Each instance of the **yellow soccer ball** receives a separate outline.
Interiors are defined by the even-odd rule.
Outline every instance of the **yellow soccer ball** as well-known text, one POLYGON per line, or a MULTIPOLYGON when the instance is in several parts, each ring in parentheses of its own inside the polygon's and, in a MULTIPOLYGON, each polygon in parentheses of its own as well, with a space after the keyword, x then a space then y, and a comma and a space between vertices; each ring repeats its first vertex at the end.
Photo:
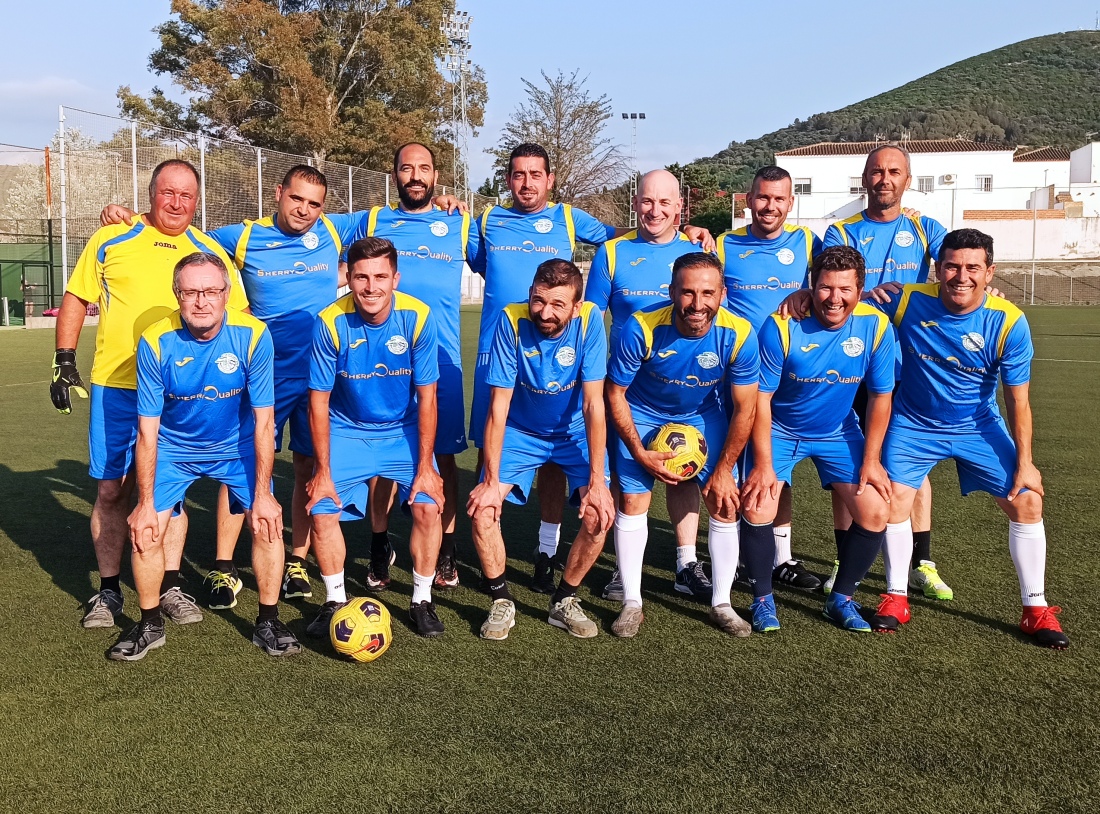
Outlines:
POLYGON ((330 635, 332 644, 337 653, 359 662, 370 662, 380 657, 390 646, 392 635, 391 616, 385 605, 374 598, 353 598, 334 612, 330 624, 330 635))
POLYGON ((663 463, 669 471, 686 479, 695 478, 703 468, 707 461, 708 449, 705 437, 696 427, 682 423, 671 422, 662 426, 654 436, 648 445, 648 449, 652 451, 674 453, 674 457, 668 459, 663 463))

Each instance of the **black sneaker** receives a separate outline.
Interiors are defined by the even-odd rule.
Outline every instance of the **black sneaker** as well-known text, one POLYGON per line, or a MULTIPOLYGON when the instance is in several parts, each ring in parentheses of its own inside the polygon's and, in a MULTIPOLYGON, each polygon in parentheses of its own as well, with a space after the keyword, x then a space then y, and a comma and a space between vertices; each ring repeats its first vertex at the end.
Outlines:
POLYGON ((204 603, 211 609, 218 610, 231 609, 237 605, 237 594, 243 589, 243 583, 236 574, 212 569, 206 575, 204 582, 204 603))
POLYGON ((324 638, 329 636, 330 621, 335 610, 342 606, 342 602, 330 601, 323 604, 315 617, 309 624, 306 629, 306 634, 313 638, 324 638))
POLYGON ((396 561, 396 553, 392 546, 387 543, 388 556, 385 555, 377 562, 372 558, 364 584, 367 591, 371 593, 380 593, 389 587, 391 580, 388 568, 396 561))
POLYGON ((712 585, 703 568, 702 564, 696 561, 688 564, 677 573, 674 585, 675 591, 703 599, 709 600, 712 593, 712 585))
POLYGON ((302 598, 307 599, 312 597, 312 592, 307 571, 303 563, 288 559, 284 566, 284 577, 282 589, 284 599, 289 600, 302 598))
POLYGON ((302 648, 299 642, 282 621, 276 618, 262 621, 255 626, 252 638, 252 642, 271 656, 286 656, 295 655, 301 652, 302 648))
POLYGON ((544 594, 553 594, 556 589, 554 578, 554 568, 553 559, 544 552, 538 552, 535 559, 532 583, 532 590, 537 593, 544 594))
POLYGON ((781 564, 773 570, 772 582, 776 586, 790 588, 806 591, 815 591, 821 588, 822 582, 821 578, 806 570, 801 561, 791 560, 781 564))
POLYGON ((444 626, 437 614, 434 603, 426 601, 410 605, 410 618, 415 625, 417 634, 423 637, 432 638, 442 636, 444 632, 444 626))
POLYGON ((165 644, 166 638, 163 618, 155 622, 140 622, 122 634, 118 640, 106 653, 107 658, 113 660, 136 661, 142 659, 149 650, 161 647, 165 644))
POLYGON ((453 590, 459 586, 459 578, 456 563, 453 557, 441 557, 437 564, 433 581, 433 590, 453 590))

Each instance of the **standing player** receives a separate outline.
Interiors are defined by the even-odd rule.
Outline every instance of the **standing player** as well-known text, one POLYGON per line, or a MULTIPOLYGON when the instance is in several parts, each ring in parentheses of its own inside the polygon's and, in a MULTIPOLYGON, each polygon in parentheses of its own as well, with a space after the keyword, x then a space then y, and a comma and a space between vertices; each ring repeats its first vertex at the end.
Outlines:
MULTIPOLYGON (((716 253, 722 265, 727 294, 726 306, 732 313, 747 320, 757 332, 789 293, 806 287, 813 258, 821 251, 821 242, 807 227, 786 224, 794 201, 791 175, 778 166, 768 166, 757 171, 751 184, 746 204, 752 222, 747 226, 723 233, 716 239, 716 253)), ((788 481, 781 492, 773 532, 775 545, 772 580, 780 585, 803 590, 817 590, 822 582, 793 557, 791 546, 791 490, 788 481)))
POLYGON ((597 635, 597 626, 583 612, 575 592, 601 552, 608 529, 614 521, 614 504, 607 486, 606 431, 603 391, 607 352, 600 310, 581 299, 583 281, 579 269, 569 261, 554 258, 538 265, 527 303, 516 303, 505 307, 494 336, 487 379, 492 391, 485 435, 483 479, 469 497, 468 511, 473 521, 473 535, 493 605, 480 633, 484 639, 505 639, 514 623, 515 607, 505 579, 506 551, 499 524, 503 499, 522 505, 527 501, 537 468, 552 460, 567 474, 572 505, 579 507, 582 524, 549 605, 549 623, 583 639, 597 635))
POLYGON ((1014 304, 985 292, 994 275, 992 238, 972 228, 951 232, 943 239, 936 284, 908 285, 881 307, 891 317, 903 349, 902 374, 882 460, 891 477, 893 497, 884 551, 888 589, 873 621, 877 630, 893 630, 911 618, 907 595, 907 572, 913 545, 910 512, 917 490, 935 464, 950 457, 955 460, 963 494, 981 490, 991 494, 1009 519, 1009 549, 1018 575, 1023 605, 1021 629, 1043 646, 1063 650, 1069 643, 1055 616, 1061 609, 1048 607, 1045 598, 1046 535, 1042 515, 1044 494, 1040 473, 1032 461, 1032 416, 1029 398, 1030 369, 1033 347, 1026 317, 1014 304), (1007 428, 997 405, 998 377, 1002 384, 1008 419, 1007 428))
MULTIPOLYGON (((76 366, 76 350, 88 303, 99 302, 100 315, 92 372, 89 429, 90 475, 99 482, 91 517, 91 530, 100 576, 100 591, 91 598, 82 622, 85 627, 111 627, 123 604, 119 583, 122 554, 128 537, 127 518, 134 481, 131 470, 138 429, 136 359, 137 341, 146 328, 171 313, 178 306, 173 291, 173 268, 180 259, 199 250, 211 252, 228 264, 228 259, 215 242, 191 227, 198 201, 199 177, 197 170, 185 161, 174 159, 160 163, 153 171, 149 186, 150 210, 131 224, 118 224, 97 229, 82 253, 70 278, 57 320, 51 399, 61 414, 71 413, 70 388, 83 398, 88 396, 76 366)), ((186 514, 181 514, 169 527, 163 538, 165 569, 160 607, 171 620, 181 623, 202 621, 201 609, 182 590, 181 560, 186 531, 186 514)), ((249 306, 237 276, 233 274, 227 304, 240 310, 249 306)))
POLYGON ((741 548, 753 592, 752 627, 757 633, 780 629, 771 588, 774 546, 771 525, 779 506, 781 486, 790 484, 794 466, 807 456, 813 460, 823 486, 840 495, 855 520, 839 543, 839 571, 825 607, 826 616, 848 631, 869 632, 872 628, 862 617, 852 594, 882 549, 889 509, 890 483, 879 457, 889 419, 894 377, 894 342, 887 317, 861 300, 864 277, 863 259, 857 250, 833 246, 814 258, 811 274, 812 314, 799 322, 771 315, 760 329, 761 380, 750 457, 750 471, 742 488, 741 548), (861 382, 869 391, 866 441, 851 405, 861 382))
POLYGON ((397 483, 401 500, 410 504, 413 523, 410 545, 413 564, 413 591, 410 615, 419 636, 436 637, 445 632, 430 596, 440 541, 440 514, 443 503, 441 479, 433 466, 437 416, 438 345, 434 321, 426 305, 395 289, 399 281, 397 252, 389 241, 371 236, 353 243, 348 252, 348 282, 351 292, 322 311, 315 325, 310 373, 310 423, 317 467, 308 487, 313 525, 313 546, 326 588, 326 601, 306 631, 311 636, 326 636, 333 611, 347 600, 344 584, 345 545, 339 520, 365 518, 369 512, 369 480, 379 475, 397 483))
MULTIPOLYGON (((635 313, 624 327, 612 356, 608 376, 607 395, 611 418, 619 435, 615 463, 621 494, 615 525, 616 554, 624 588, 624 606, 611 631, 622 638, 635 636, 643 620, 641 593, 642 562, 648 535, 647 515, 655 478, 669 485, 683 481, 663 466, 669 454, 647 450, 647 444, 663 424, 674 421, 692 424, 707 440, 708 460, 694 483, 700 486, 711 516, 708 540, 712 559, 712 619, 723 631, 740 636, 750 635, 750 627, 731 609, 730 595, 738 560, 736 461, 748 439, 752 426, 758 388, 759 360, 756 339, 749 324, 722 307, 725 295, 720 264, 712 254, 692 253, 675 260, 670 291, 671 305, 654 307, 635 313), (723 411, 721 390, 729 385, 733 406, 731 422, 723 411)), ((676 525, 682 518, 669 518, 676 525)))
POLYGON ((273 349, 270 336, 262 321, 224 306, 231 286, 227 265, 216 255, 200 251, 182 258, 175 268, 173 285, 180 309, 143 332, 137 353, 139 432, 136 457, 139 502, 128 520, 133 547, 132 564, 142 617, 106 654, 110 659, 134 661, 166 642, 159 596, 165 561, 164 539, 172 512, 180 510, 189 485, 206 475, 229 487, 235 509, 250 515, 253 538, 253 563, 259 590, 259 614, 251 641, 273 657, 300 653, 300 644, 278 618, 277 606, 283 557, 282 510, 270 490, 274 453, 270 440, 274 422, 273 349))

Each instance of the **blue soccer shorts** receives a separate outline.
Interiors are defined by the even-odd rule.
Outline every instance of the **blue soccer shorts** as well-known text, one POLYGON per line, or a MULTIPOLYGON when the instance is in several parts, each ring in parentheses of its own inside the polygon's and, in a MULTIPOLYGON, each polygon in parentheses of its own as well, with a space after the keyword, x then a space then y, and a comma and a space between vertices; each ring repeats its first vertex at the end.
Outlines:
POLYGON ((967 495, 975 491, 984 491, 996 497, 1006 498, 1011 489, 1016 470, 1016 447, 1003 421, 992 423, 973 431, 961 432, 914 429, 911 425, 892 420, 884 441, 882 461, 892 481, 918 489, 924 479, 937 463, 950 458, 955 460, 962 494, 967 495))
POLYGON ((441 362, 439 366, 439 379, 437 383, 437 396, 438 418, 435 449, 436 454, 457 454, 466 450, 468 446, 465 430, 465 405, 462 367, 441 362))
POLYGON ((487 382, 489 366, 489 353, 478 354, 473 377, 473 396, 469 429, 469 440, 477 448, 482 448, 485 428, 491 396, 491 388, 487 382))
MULTIPOLYGON (((834 483, 844 483, 859 484, 865 444, 862 436, 847 438, 840 434, 824 439, 799 439, 778 431, 773 427, 771 440, 773 468, 778 480, 790 485, 794 468, 802 460, 810 458, 816 468, 822 488, 827 488, 834 483)), ((751 442, 743 457, 744 473, 749 474, 755 465, 751 442)))
MULTIPOLYGON (((557 435, 545 436, 535 435, 508 424, 505 429, 500 465, 499 479, 501 483, 513 484, 507 500, 523 506, 528 500, 537 470, 545 463, 552 462, 561 467, 567 477, 570 506, 580 507, 580 489, 590 484, 590 463, 586 435, 582 432, 572 436, 557 435)), ((606 483, 609 479, 607 464, 605 459, 604 471, 606 483)))
POLYGON ((276 378, 274 382, 275 404, 275 450, 281 452, 284 426, 289 422, 290 428, 290 450, 311 458, 314 454, 308 415, 309 399, 308 378, 276 378))
POLYGON ((174 514, 178 514, 190 485, 203 477, 208 477, 228 486, 231 513, 240 514, 251 508, 255 491, 255 460, 252 456, 224 460, 195 462, 167 460, 163 454, 158 454, 154 487, 154 507, 158 513, 171 508, 174 514))
MULTIPOLYGON (((719 408, 705 414, 675 419, 676 423, 690 424, 701 431, 706 441, 708 449, 707 461, 696 479, 701 488, 705 485, 719 458, 726 439, 729 423, 723 410, 719 408)), ((621 492, 628 494, 640 494, 652 491, 655 478, 640 464, 635 461, 623 440, 618 438, 615 458, 616 474, 621 492)), ((631 405, 634 424, 643 444, 647 446, 660 428, 672 419, 655 415, 631 405)), ((732 474, 736 477, 736 466, 732 474)))
POLYGON ((124 477, 133 468, 138 429, 137 390, 103 386, 93 384, 91 388, 88 436, 90 466, 89 473, 92 478, 99 480, 112 480, 124 477))

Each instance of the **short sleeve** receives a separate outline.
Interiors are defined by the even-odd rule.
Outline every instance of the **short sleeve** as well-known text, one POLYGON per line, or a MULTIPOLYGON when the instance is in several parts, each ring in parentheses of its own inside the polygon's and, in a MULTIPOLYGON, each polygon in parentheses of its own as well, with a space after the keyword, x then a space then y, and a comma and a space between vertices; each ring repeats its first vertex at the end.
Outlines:
POLYGON ((162 371, 159 361, 148 340, 143 337, 139 339, 137 355, 137 408, 139 416, 150 417, 160 417, 163 411, 165 390, 162 371))
POLYGON ((601 381, 607 376, 607 342, 603 326, 602 312, 597 308, 593 308, 589 316, 584 336, 581 378, 583 382, 601 381))
POLYGON ((758 340, 755 332, 749 326, 741 345, 731 357, 726 368, 726 378, 733 386, 744 386, 758 384, 760 377, 760 357, 758 340))
POLYGON ((625 323, 619 335, 617 345, 613 348, 608 371, 608 378, 617 385, 628 388, 637 374, 648 350, 642 328, 636 317, 632 316, 625 323))
POLYGON ((822 250, 834 246, 841 246, 846 244, 840 229, 837 225, 833 224, 828 227, 821 245, 822 250))
POLYGON ((102 244, 101 233, 97 232, 84 248, 69 279, 66 291, 87 302, 94 302, 99 300, 102 294, 102 266, 98 257, 102 244))
POLYGON ((489 358, 489 366, 485 382, 491 387, 514 389, 518 374, 518 341, 517 330, 506 312, 501 314, 494 333, 489 358))
POLYGON ((616 228, 605 224, 583 210, 573 208, 572 213, 576 238, 582 242, 594 245, 599 245, 615 237, 616 228))
POLYGON ((340 238, 341 243, 344 250, 356 240, 366 236, 366 228, 369 212, 365 211, 358 212, 331 214, 326 216, 332 224, 340 238))
POLYGON ((469 226, 469 230, 464 248, 464 258, 467 264, 473 269, 481 263, 481 259, 484 249, 480 229, 477 220, 471 216, 469 226))
POLYGON ((225 251, 230 257, 234 256, 238 242, 245 229, 245 223, 238 223, 225 226, 206 232, 206 235, 225 251))
POLYGON ((319 316, 315 319, 311 352, 309 379, 309 389, 328 392, 332 390, 335 382, 337 356, 338 352, 328 326, 323 317, 319 316))
POLYGON ((1000 369, 1002 382, 1006 386, 1016 386, 1024 384, 1030 381, 1030 369, 1034 351, 1030 330, 1026 317, 1021 315, 1010 329, 1001 354, 1000 369))
POLYGON ((893 392, 895 382, 895 374, 896 346, 894 330, 892 325, 888 324, 885 332, 879 341, 877 347, 873 348, 868 369, 865 375, 865 381, 868 391, 878 394, 884 394, 893 392))
MULTIPOLYGON (((476 240, 477 251, 472 255, 469 250, 470 243, 467 244, 467 254, 466 261, 473 272, 484 277, 486 272, 488 248, 482 227, 483 217, 477 217, 471 225, 470 241, 476 240)), ((490 210, 491 206, 482 212, 490 210)))
POLYGON ((275 402, 274 393, 274 376, 273 372, 274 358, 273 342, 269 331, 265 327, 261 332, 258 340, 252 352, 249 362, 247 385, 250 403, 253 408, 260 408, 274 406, 275 402))
POLYGON ((802 284, 802 288, 806 289, 810 288, 812 259, 820 255, 823 250, 823 245, 822 241, 817 235, 810 232, 812 243, 810 249, 811 262, 807 264, 806 273, 802 284))
POLYGON ((773 393, 778 389, 781 379, 785 359, 779 327, 774 318, 768 317, 764 322, 758 335, 759 362, 760 368, 759 380, 760 390, 767 393, 773 393))
POLYGON ((943 241, 947 233, 944 226, 934 219, 926 217, 922 217, 922 226, 928 241, 928 247, 929 253, 933 261, 938 263, 943 241))
POLYGON ((425 318, 419 334, 412 343, 411 354, 413 369, 413 381, 415 386, 424 386, 437 382, 439 378, 438 353, 439 348, 435 314, 429 311, 425 318))
POLYGON ((611 293, 611 282, 609 266, 609 261, 606 244, 602 244, 597 250, 591 265, 585 289, 585 297, 586 301, 593 303, 602 311, 607 309, 611 293))

